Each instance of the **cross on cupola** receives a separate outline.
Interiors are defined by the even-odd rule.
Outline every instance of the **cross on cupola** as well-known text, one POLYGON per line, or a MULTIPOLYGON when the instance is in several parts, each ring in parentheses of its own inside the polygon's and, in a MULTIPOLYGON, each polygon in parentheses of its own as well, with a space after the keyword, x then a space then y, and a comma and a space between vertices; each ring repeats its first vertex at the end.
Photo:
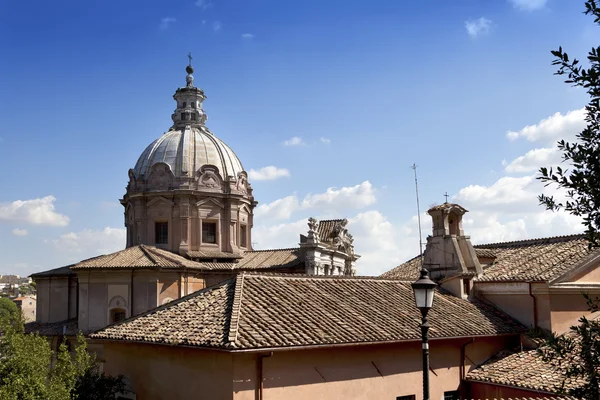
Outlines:
POLYGON ((445 192, 444 195, 445 199, 445 203, 448 203, 448 198, 449 196, 447 192, 445 192))
POLYGON ((207 98, 201 89, 194 86, 194 79, 193 75, 194 69, 192 65, 192 56, 190 52, 188 55, 189 62, 186 68, 186 86, 178 89, 173 97, 177 102, 177 108, 172 115, 172 119, 174 123, 174 129, 184 129, 187 127, 199 127, 205 124, 207 117, 202 108, 202 102, 207 98))

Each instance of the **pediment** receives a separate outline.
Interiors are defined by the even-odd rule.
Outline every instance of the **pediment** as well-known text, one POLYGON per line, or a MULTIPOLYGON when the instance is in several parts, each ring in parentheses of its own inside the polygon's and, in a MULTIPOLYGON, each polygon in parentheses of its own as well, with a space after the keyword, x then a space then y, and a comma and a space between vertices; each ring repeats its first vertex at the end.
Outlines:
POLYGON ((148 200, 147 206, 151 206, 155 204, 162 203, 164 203, 170 206, 174 205, 173 201, 170 200, 162 196, 152 198, 149 202, 148 200))
POLYGON ((201 207, 207 205, 215 205, 219 207, 220 208, 224 208, 224 204, 217 199, 213 198, 209 198, 198 201, 196 204, 196 207, 201 207))

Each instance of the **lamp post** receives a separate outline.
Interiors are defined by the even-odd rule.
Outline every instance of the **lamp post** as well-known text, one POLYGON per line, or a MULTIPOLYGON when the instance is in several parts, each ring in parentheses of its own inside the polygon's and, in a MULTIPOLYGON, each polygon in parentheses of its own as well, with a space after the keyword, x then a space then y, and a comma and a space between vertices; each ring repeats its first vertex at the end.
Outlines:
POLYGON ((429 391, 429 356, 428 335, 429 325, 427 319, 428 310, 432 307, 434 296, 434 290, 437 285, 429 277, 427 269, 423 268, 420 273, 420 278, 412 284, 417 308, 421 311, 422 319, 421 327, 422 339, 423 369, 423 400, 430 400, 429 391))

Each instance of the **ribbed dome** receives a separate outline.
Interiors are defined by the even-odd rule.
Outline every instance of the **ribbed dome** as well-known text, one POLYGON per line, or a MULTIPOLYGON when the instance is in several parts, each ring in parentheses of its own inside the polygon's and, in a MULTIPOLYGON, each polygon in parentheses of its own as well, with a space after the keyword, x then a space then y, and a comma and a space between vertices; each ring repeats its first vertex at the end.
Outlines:
POLYGON ((164 163, 168 164, 175 177, 192 177, 203 166, 209 164, 217 167, 223 180, 232 175, 236 180, 239 173, 244 170, 240 161, 231 148, 211 133, 204 127, 187 127, 183 130, 172 130, 165 133, 146 148, 139 158, 133 170, 136 178, 148 179, 153 166, 158 163, 164 163))

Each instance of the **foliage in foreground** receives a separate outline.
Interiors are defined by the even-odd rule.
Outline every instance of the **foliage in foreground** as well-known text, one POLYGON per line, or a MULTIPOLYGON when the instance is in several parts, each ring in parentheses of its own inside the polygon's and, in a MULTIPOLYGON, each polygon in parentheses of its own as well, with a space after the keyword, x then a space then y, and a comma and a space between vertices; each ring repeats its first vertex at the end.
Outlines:
MULTIPOLYGON (((551 334, 546 341, 538 350, 544 361, 553 363, 565 374, 565 379, 557 390, 561 394, 571 395, 579 399, 594 400, 600 400, 600 322, 594 319, 590 320, 583 316, 579 321, 579 325, 572 326, 569 332, 561 335, 551 334), (586 383, 577 387, 565 387, 565 381, 582 381, 586 383)), ((593 298, 584 293, 590 311, 598 312, 600 301, 599 297, 593 298)))
MULTIPOLYGON (((588 68, 582 67, 577 59, 570 59, 567 53, 561 48, 552 52, 555 58, 552 64, 560 67, 555 75, 567 75, 566 83, 585 89, 590 98, 589 103, 585 106, 587 127, 576 135, 577 141, 572 143, 562 140, 558 142, 558 147, 562 154, 563 162, 566 162, 570 169, 542 167, 538 179, 547 185, 554 185, 566 190, 566 198, 565 202, 557 201, 553 196, 539 195, 539 202, 551 210, 558 210, 562 209, 573 215, 582 217, 588 239, 591 247, 600 247, 600 66, 600 47, 592 48, 587 57, 589 64, 588 68)), ((600 25, 600 8, 595 0, 589 0, 585 2, 585 15, 593 15, 595 24, 600 25)))
POLYGON ((55 400, 88 399, 93 400, 114 399, 116 393, 125 391, 123 376, 113 377, 103 375, 99 370, 95 359, 87 350, 85 338, 79 333, 74 352, 70 352, 64 340, 57 352, 53 352, 47 339, 36 334, 24 334, 23 319, 20 313, 15 314, 13 309, 0 300, 0 330, 2 334, 0 341, 0 400, 55 400))

